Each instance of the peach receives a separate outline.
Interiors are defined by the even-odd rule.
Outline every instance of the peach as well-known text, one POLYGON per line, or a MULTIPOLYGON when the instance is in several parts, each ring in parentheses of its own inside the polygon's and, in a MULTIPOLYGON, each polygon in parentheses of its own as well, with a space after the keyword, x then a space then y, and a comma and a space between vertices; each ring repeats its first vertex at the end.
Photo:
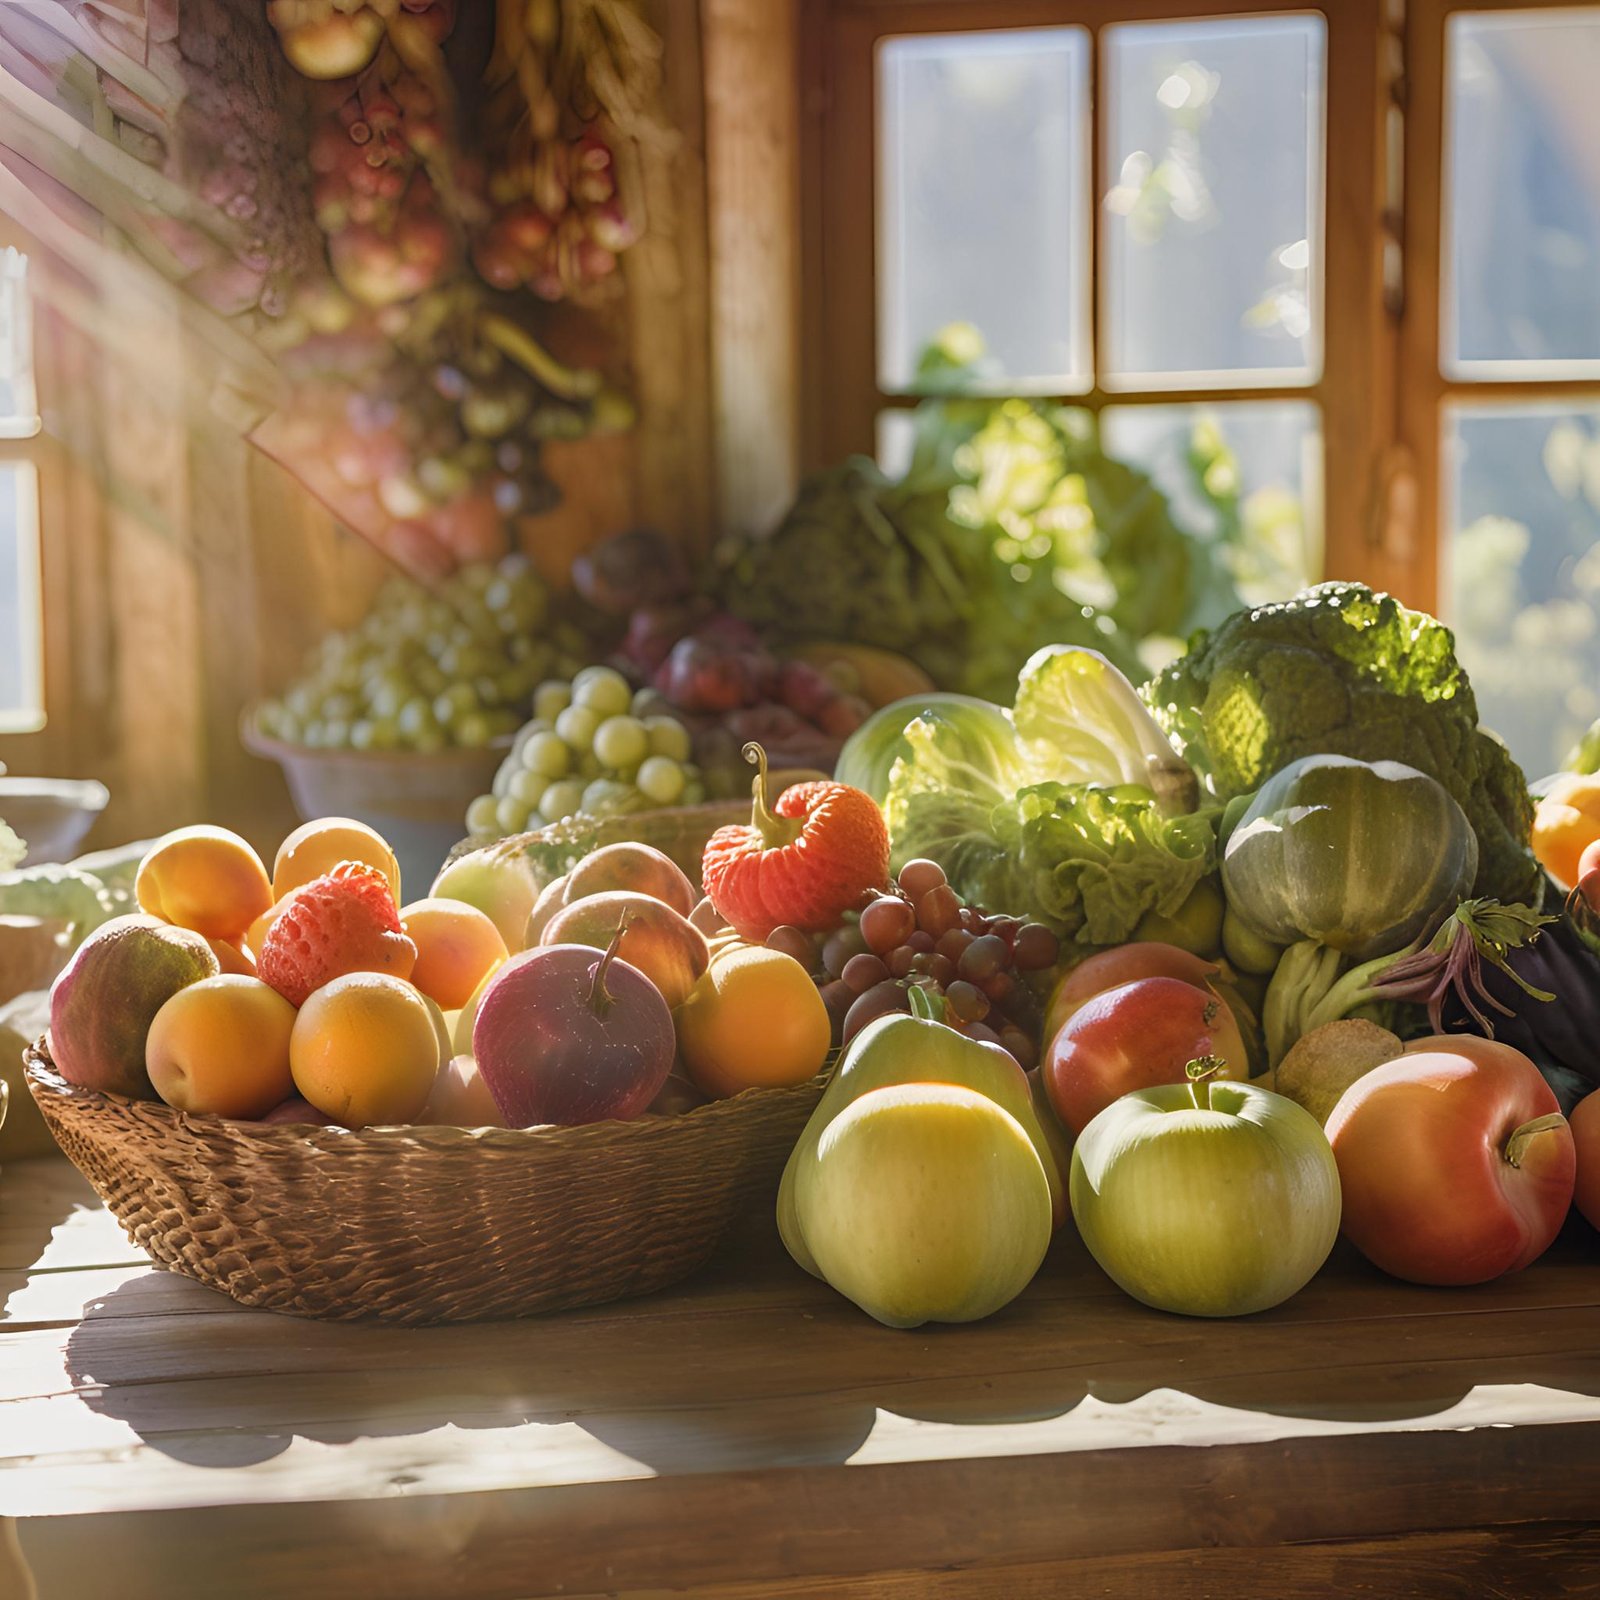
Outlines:
POLYGON ((172 831, 157 842, 139 863, 134 891, 141 910, 213 940, 239 941, 259 916, 271 907, 274 896, 262 861, 246 840, 225 829, 204 824, 172 831))
POLYGON ((540 941, 542 945, 575 944, 605 950, 625 918, 629 922, 618 947, 618 957, 640 970, 656 987, 672 1009, 685 1001, 711 960, 705 937, 677 912, 655 898, 640 893, 620 891, 592 895, 562 909, 546 926, 540 941))
POLYGON ((621 842, 605 846, 580 860, 567 874, 563 900, 567 907, 592 896, 615 891, 628 891, 657 899, 687 919, 697 904, 694 890, 685 874, 666 854, 648 845, 635 842, 621 842))
POLYGON ((295 1090, 329 1120, 353 1128, 376 1124, 399 1124, 413 1122, 428 1100, 440 1067, 440 1047, 434 1020, 422 995, 411 984, 387 974, 360 972, 340 976, 312 993, 300 1009, 290 1038, 290 1064, 295 1090))
POLYGON ((288 1002, 253 976, 227 972, 181 988, 157 1011, 146 1040, 146 1066, 153 1086, 164 1101, 182 1111, 254 1120, 281 1104, 292 1091, 289 1045, 297 1014, 288 1002))
POLYGON ((272 876, 273 899, 280 900, 293 890, 329 872, 343 860, 355 860, 384 872, 397 906, 401 903, 401 877, 398 862, 387 841, 367 824, 348 817, 326 817, 304 823, 285 838, 276 854, 272 876))
POLYGON ((255 956, 246 944, 210 938, 207 942, 216 956, 222 972, 253 977, 256 971, 255 956))
POLYGON ((241 941, 253 958, 258 958, 267 933, 280 915, 293 903, 295 891, 291 891, 272 905, 252 922, 241 941))
POLYGON ((507 959, 509 952, 495 924, 483 911, 462 901, 430 897, 403 908, 400 914, 405 931, 417 946, 417 958, 410 975, 412 983, 446 1010, 458 1010, 467 1003, 486 975, 507 959))
POLYGON ((323 1115, 297 1094, 292 1095, 257 1120, 262 1123, 324 1126, 327 1122, 323 1115))
POLYGON ((417 1121, 422 1124, 473 1128, 478 1127, 504 1127, 504 1120, 477 1068, 476 1062, 470 1054, 457 1054, 441 1067, 432 1092, 417 1121))

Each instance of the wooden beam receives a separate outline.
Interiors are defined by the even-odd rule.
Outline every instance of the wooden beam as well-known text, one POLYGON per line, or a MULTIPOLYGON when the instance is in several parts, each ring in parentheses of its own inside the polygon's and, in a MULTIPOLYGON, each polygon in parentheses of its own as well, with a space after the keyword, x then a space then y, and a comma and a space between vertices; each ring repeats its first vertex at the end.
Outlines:
POLYGON ((710 254, 710 310, 715 423, 717 511, 720 526, 742 532, 765 527, 778 517, 795 492, 799 465, 799 253, 800 41, 798 0, 772 0, 755 7, 742 0, 702 0, 710 254))

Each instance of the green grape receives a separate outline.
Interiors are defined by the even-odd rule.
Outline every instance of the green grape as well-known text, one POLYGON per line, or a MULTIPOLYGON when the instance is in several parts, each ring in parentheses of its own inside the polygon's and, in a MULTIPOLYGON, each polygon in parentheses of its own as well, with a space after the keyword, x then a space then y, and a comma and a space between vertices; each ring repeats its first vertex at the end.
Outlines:
POLYGON ((349 746, 351 739, 351 725, 348 720, 340 718, 327 721, 323 727, 323 748, 341 749, 349 746))
POLYGON ((432 708, 435 719, 442 725, 447 725, 460 716, 468 714, 479 709, 479 699, 470 684, 452 683, 435 697, 432 708))
POLYGON ((483 591, 483 603, 497 614, 511 613, 517 598, 517 591, 512 582, 504 576, 491 576, 483 591))
POLYGON ((498 832, 498 805, 496 797, 492 795, 478 795, 470 804, 467 810, 465 821, 468 832, 474 835, 488 835, 498 832))
POLYGON ((531 558, 522 551, 512 551, 501 557, 494 568, 498 574, 514 581, 538 582, 531 558))
POLYGON ((539 809, 540 815, 548 822, 557 822, 576 814, 581 806, 585 786, 576 779, 563 779, 549 785, 542 796, 539 809))
POLYGON ((352 723, 349 728, 349 742, 352 748, 362 751, 374 749, 374 724, 369 720, 362 718, 352 723))
POLYGON ((443 692, 449 683, 447 676, 430 659, 418 662, 413 674, 415 686, 419 692, 432 696, 443 692))
POLYGON ((503 798, 510 793, 511 779, 521 770, 516 764, 514 757, 509 757, 498 766, 491 785, 491 797, 497 800, 503 798))
POLYGON ((581 809, 585 814, 600 817, 622 814, 638 808, 638 791, 628 784, 605 778, 600 778, 589 783, 583 791, 581 809))
POLYGON ((675 761, 664 755, 652 755, 641 764, 634 782, 647 799, 660 806, 672 806, 678 802, 687 788, 685 770, 675 761))
POLYGON ((506 835, 515 834, 525 831, 530 821, 530 809, 526 802, 522 801, 510 794, 496 802, 496 820, 499 830, 506 835))
POLYGON ((408 743, 414 743, 419 732, 426 728, 437 727, 429 701, 419 698, 412 698, 401 707, 396 719, 397 727, 402 738, 408 743))
POLYGON ((598 718, 627 713, 631 705, 632 693, 625 678, 614 669, 602 666, 590 666, 580 671, 573 680, 572 687, 573 704, 594 710, 598 718))
POLYGON ((548 779, 558 779, 566 776, 571 769, 572 757, 569 746, 556 732, 538 733, 521 747, 520 757, 523 767, 548 779))
POLYGON ((435 723, 431 722, 411 738, 411 748, 418 753, 427 754, 437 753, 445 748, 447 744, 446 732, 435 723))
POLYGON ((576 765, 578 776, 587 782, 602 778, 605 772, 604 766, 591 750, 586 750, 579 753, 576 765))
POLYGON ((680 804, 687 806, 699 805, 706 801, 706 790, 703 782, 693 781, 686 784, 680 797, 680 804))
POLYGON ((620 768, 638 765, 650 751, 649 737, 642 723, 631 716, 623 714, 609 717, 596 728, 593 740, 594 753, 607 767, 620 768))
POLYGON ((498 740, 508 738, 514 734, 519 726, 520 718, 517 712, 508 708, 498 708, 486 712, 491 730, 491 740, 498 740))
POLYGON ((558 680, 546 680, 538 685, 533 694, 532 708, 536 717, 554 723, 557 717, 571 705, 572 692, 570 683, 558 680))
POLYGON ((689 733, 682 723, 670 716, 656 715, 645 719, 643 725, 648 737, 649 749, 652 756, 663 757, 679 763, 686 762, 691 754, 691 742, 689 733))
POLYGON ((285 697, 284 704, 287 710, 303 723, 316 714, 318 697, 310 684, 303 683, 293 686, 285 697))
POLYGON ((307 749, 318 749, 324 746, 324 726, 318 721, 307 721, 303 727, 301 742, 307 749))
POLYGON ((590 750, 601 719, 596 711, 586 706, 575 704, 569 706, 555 718, 555 729, 562 739, 576 751, 585 752, 590 750))
POLYGON ((493 736, 493 727, 488 715, 479 709, 459 716, 451 726, 456 743, 465 748, 481 748, 489 744, 493 736))
POLYGON ((537 808, 551 780, 533 771, 523 768, 514 772, 507 792, 532 808, 537 808))

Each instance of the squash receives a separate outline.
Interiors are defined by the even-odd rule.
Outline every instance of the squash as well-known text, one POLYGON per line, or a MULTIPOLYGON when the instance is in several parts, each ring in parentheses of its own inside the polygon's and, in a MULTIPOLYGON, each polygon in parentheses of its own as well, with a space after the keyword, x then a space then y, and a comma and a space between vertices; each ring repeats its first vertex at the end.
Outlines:
POLYGON ((1281 946, 1309 939, 1360 961, 1401 949, 1469 893, 1477 872, 1477 838, 1462 809, 1442 785, 1420 771, 1393 761, 1369 763, 1338 755, 1318 753, 1290 763, 1262 785, 1227 840, 1221 875, 1229 910, 1260 938, 1281 946))

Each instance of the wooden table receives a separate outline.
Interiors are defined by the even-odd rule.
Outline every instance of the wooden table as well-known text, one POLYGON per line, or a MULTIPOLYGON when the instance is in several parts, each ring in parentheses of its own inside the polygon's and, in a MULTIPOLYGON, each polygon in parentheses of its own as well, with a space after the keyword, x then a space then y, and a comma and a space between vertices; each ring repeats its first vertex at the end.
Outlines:
POLYGON ((1467 1292, 1406 1288, 1341 1255, 1291 1304, 1248 1321, 1211 1323, 1153 1313, 1124 1298, 1067 1238, 1022 1300, 984 1325, 899 1332, 882 1329, 787 1262, 765 1222, 691 1286, 649 1300, 528 1322, 429 1330, 319 1324, 250 1311, 145 1261, 64 1161, 15 1162, 0 1178, 0 1517, 0 1595, 57 1600, 206 1600, 666 1595, 943 1600, 953 1597, 1452 1596, 1600 1594, 1600 1309, 1600 1238, 1576 1221, 1544 1262, 1503 1284, 1467 1292))

